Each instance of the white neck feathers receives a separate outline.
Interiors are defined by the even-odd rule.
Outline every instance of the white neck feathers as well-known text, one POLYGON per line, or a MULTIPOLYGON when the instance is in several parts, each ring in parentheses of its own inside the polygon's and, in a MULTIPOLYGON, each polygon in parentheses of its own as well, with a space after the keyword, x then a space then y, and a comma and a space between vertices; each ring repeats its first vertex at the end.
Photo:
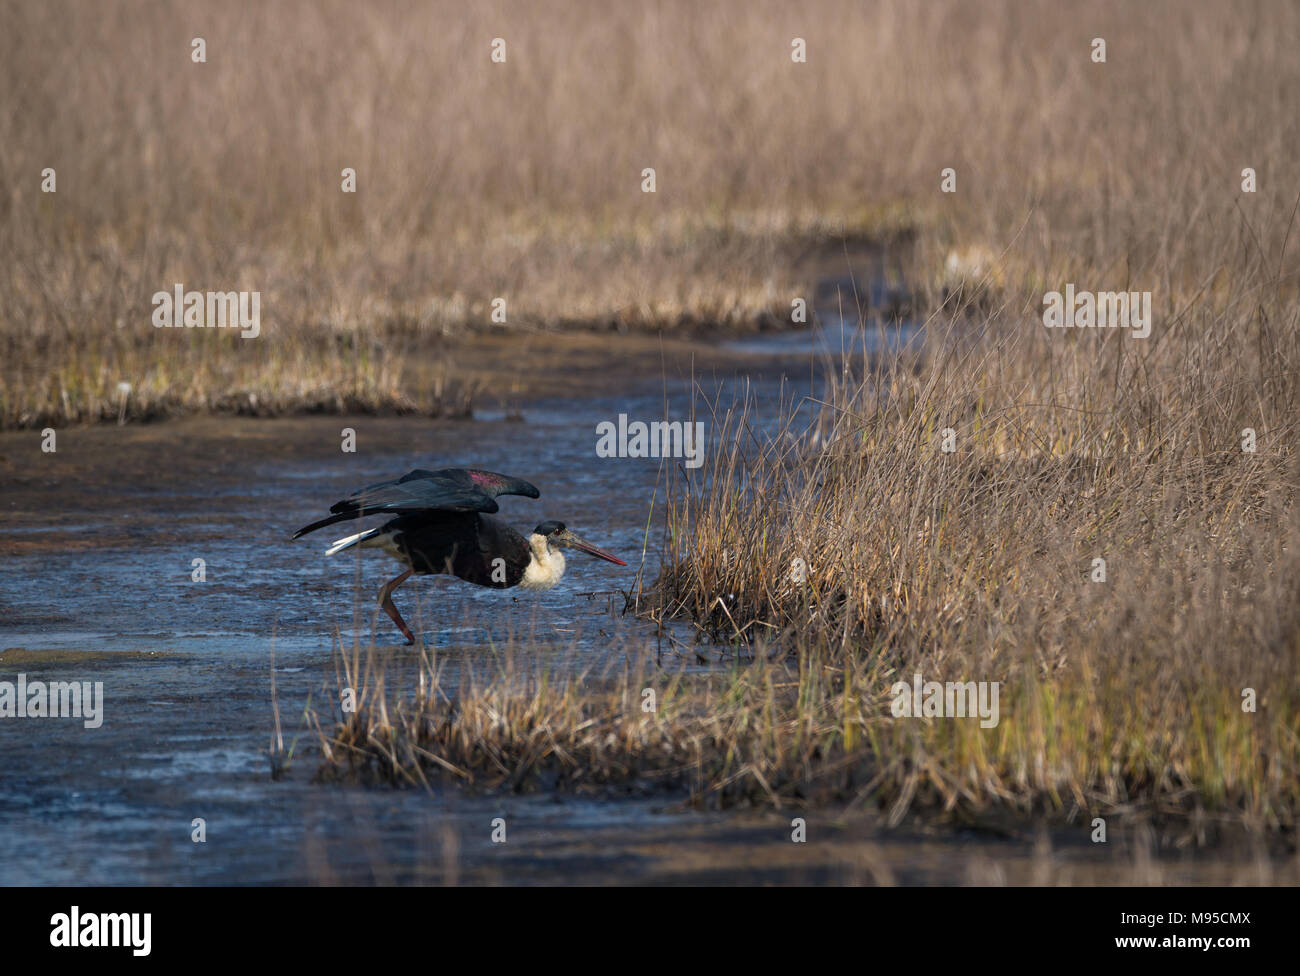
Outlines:
POLYGON ((551 549, 544 536, 534 533, 529 538, 531 557, 519 586, 528 589, 547 589, 556 585, 562 579, 566 566, 564 554, 558 549, 551 549))

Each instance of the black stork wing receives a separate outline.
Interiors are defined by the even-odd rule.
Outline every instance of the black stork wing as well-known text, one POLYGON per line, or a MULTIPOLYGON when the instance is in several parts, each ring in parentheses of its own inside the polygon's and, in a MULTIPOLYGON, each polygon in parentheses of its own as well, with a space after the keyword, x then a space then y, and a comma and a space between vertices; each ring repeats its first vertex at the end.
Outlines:
POLYGON ((396 480, 371 485, 330 506, 331 516, 301 528, 294 534, 295 538, 337 522, 381 513, 404 514, 428 511, 471 512, 494 513, 498 511, 497 496, 509 493, 537 499, 540 495, 538 489, 526 481, 491 472, 473 469, 447 469, 431 470, 417 469, 396 480))
POLYGON ((495 499, 498 495, 511 494, 537 498, 541 493, 529 482, 486 471, 459 469, 444 469, 433 471, 417 469, 399 479, 368 486, 332 506, 330 511, 335 514, 351 514, 364 508, 368 514, 382 512, 407 513, 427 510, 497 512, 499 507, 495 499))

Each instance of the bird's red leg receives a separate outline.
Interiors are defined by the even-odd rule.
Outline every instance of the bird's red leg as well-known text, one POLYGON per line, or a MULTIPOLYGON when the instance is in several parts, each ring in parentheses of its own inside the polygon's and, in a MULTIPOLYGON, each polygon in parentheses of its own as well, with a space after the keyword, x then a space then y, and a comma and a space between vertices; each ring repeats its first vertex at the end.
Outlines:
POLYGON ((408 570, 387 583, 381 588, 379 596, 379 604, 397 626, 406 638, 408 644, 413 644, 415 639, 413 634, 404 621, 391 599, 391 592, 411 576, 413 571, 408 570))

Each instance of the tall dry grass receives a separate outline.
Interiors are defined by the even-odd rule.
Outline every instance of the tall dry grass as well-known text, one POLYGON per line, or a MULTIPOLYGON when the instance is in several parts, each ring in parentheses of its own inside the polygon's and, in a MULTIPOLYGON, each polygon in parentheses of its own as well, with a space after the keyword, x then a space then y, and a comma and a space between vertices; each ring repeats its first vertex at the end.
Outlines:
POLYGON ((386 409, 461 410, 471 393, 458 380, 449 337, 487 328, 490 299, 508 297, 509 327, 745 325, 786 308, 802 281, 791 257, 807 239, 918 229, 917 284, 926 284, 951 246, 975 243, 1002 253, 1007 276, 1044 282, 1088 268, 1155 287, 1167 303, 1221 269, 1225 252, 1279 253, 1296 182, 1296 119, 1288 98, 1300 79, 1300 14, 1288 3, 1235 4, 998 2, 612 5, 584 2, 520 4, 3 2, 0 49, 0 424, 21 426, 119 416, 118 382, 132 383, 128 416, 149 417, 182 410, 386 409), (261 290, 265 336, 257 341, 152 329, 149 296, 179 281, 192 288, 261 290), (1259 170, 1260 192, 1247 198, 1236 192, 1243 166, 1259 170), (957 168, 958 193, 939 194, 939 170, 957 168), (1107 64, 1088 60, 1093 36, 1108 39, 1107 64), (342 168, 357 169, 359 193, 340 193, 342 168), (657 169, 658 193, 640 193, 642 168, 657 169), (191 38, 206 39, 208 63, 190 62, 191 38), (57 194, 39 192, 44 167, 58 171, 57 194), (808 63, 791 63, 794 36, 808 40, 808 63), (492 38, 507 40, 507 63, 489 61, 492 38))
MULTIPOLYGON (((1295 502, 1300 476, 1300 333, 1293 288, 1262 265, 1214 298, 1204 297, 1156 326, 1149 343, 1119 331, 1063 333, 1002 309, 974 336, 953 337, 936 318, 925 350, 856 374, 834 376, 824 400, 803 404, 785 436, 772 438, 753 428, 742 406, 717 422, 715 463, 670 484, 667 565, 651 597, 654 613, 690 619, 709 637, 825 670, 826 691, 815 700, 846 723, 889 726, 886 742, 857 740, 857 762, 901 762, 948 801, 1096 811, 1139 804, 1162 809, 1249 813, 1257 823, 1291 826, 1300 794, 1300 521, 1295 502), (928 680, 1002 682, 1002 721, 993 733, 970 722, 889 720, 880 706, 888 685, 919 672, 928 680), (1246 427, 1257 433, 1255 454, 1242 450, 1246 427), (1258 707, 1242 707, 1248 688, 1258 707)), ((852 725, 841 724, 832 753, 854 756, 852 725)))

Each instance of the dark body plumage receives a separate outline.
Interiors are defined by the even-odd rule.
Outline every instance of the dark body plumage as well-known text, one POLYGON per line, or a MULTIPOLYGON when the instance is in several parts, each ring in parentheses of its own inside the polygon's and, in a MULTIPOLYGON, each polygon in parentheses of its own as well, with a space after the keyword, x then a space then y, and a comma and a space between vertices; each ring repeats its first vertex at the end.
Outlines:
POLYGON ((501 589, 514 587, 522 580, 531 557, 528 541, 516 530, 492 516, 474 512, 432 512, 401 516, 384 524, 379 534, 391 536, 391 545, 401 559, 409 565, 416 575, 449 574, 477 585, 501 589), (499 560, 494 574, 494 560, 499 560))

